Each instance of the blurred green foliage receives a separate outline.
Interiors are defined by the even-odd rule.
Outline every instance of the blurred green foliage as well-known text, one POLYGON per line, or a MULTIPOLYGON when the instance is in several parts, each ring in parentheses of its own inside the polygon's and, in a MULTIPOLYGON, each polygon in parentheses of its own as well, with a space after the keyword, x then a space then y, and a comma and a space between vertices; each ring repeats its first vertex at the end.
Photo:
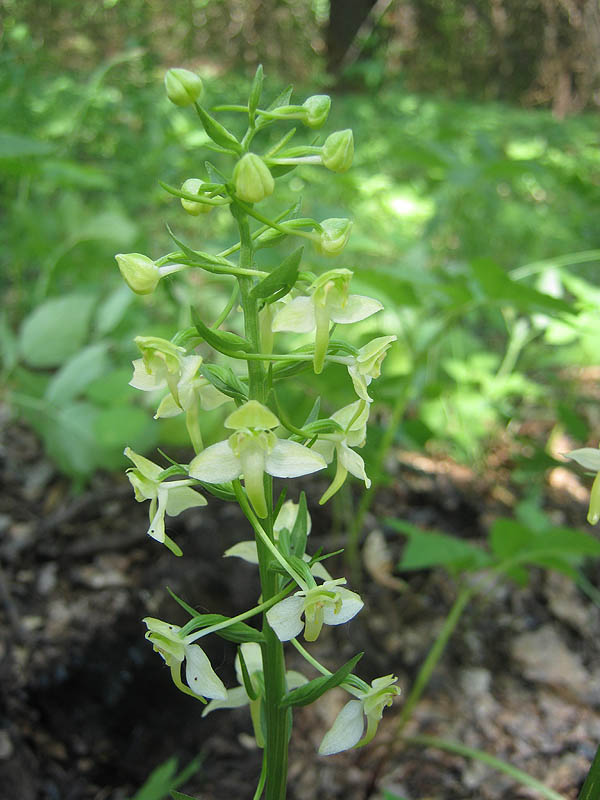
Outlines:
MULTIPOLYGON (((341 264, 354 270, 354 290, 380 298, 387 311, 357 326, 357 343, 392 332, 400 337, 374 390, 377 402, 393 407, 399 395, 408 396, 408 409, 398 440, 411 446, 433 446, 458 458, 477 459, 507 426, 519 436, 526 421, 535 419, 540 433, 548 435, 557 422, 583 444, 595 395, 583 395, 576 371, 596 364, 598 288, 594 277, 600 257, 600 232, 591 211, 600 199, 600 152, 597 146, 598 116, 590 113, 558 122, 549 112, 411 94, 391 83, 375 95, 348 94, 335 97, 331 124, 356 131, 357 156, 354 168, 331 184, 310 165, 278 178, 292 205, 311 183, 303 212, 317 218, 337 217, 348 207, 357 223, 341 264)), ((14 410, 40 433, 52 457, 69 475, 82 476, 99 467, 118 467, 125 441, 137 450, 186 441, 178 419, 154 422, 137 393, 127 386, 132 358, 138 357, 131 340, 139 330, 168 337, 189 319, 188 305, 198 305, 209 321, 226 301, 221 283, 207 274, 164 280, 154 297, 139 299, 121 285, 113 253, 138 250, 154 258, 171 249, 164 222, 191 244, 218 251, 231 244, 231 226, 226 210, 192 219, 157 185, 160 179, 176 186, 203 170, 206 136, 191 112, 169 109, 162 87, 163 69, 144 51, 132 46, 90 71, 49 68, 27 27, 12 27, 0 70, 0 165, 4 218, 0 269, 4 278, 0 339, 3 375, 14 410)), ((248 92, 246 77, 235 75, 207 80, 208 99, 248 92)), ((313 403, 314 386, 304 374, 290 391, 289 404, 301 416, 313 403)), ((331 368, 325 403, 333 409, 345 402, 345 370, 331 368)), ((333 263, 311 251, 312 268, 321 271, 333 263)), ((260 266, 275 267, 277 253, 263 249, 260 266)), ((542 471, 549 463, 542 458, 530 462, 542 471)), ((319 89, 313 82, 299 100, 319 89)))

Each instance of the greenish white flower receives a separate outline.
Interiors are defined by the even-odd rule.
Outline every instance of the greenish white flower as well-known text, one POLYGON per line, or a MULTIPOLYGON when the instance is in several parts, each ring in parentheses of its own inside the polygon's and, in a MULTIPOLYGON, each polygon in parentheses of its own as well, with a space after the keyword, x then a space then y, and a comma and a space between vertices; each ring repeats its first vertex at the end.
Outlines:
MULTIPOLYGON (((265 691, 263 671, 262 653, 259 643, 250 642, 241 644, 240 647, 249 678, 254 698, 251 698, 245 688, 239 653, 235 657, 235 669, 239 685, 226 691, 226 698, 212 700, 202 712, 203 717, 215 710, 241 707, 249 704, 256 741, 259 747, 264 747, 264 740, 261 721, 261 706, 265 691)), ((308 682, 306 678, 297 671, 289 670, 285 673, 287 691, 296 688, 308 682)))
POLYGON ((596 473, 591 489, 589 506, 587 518, 589 524, 593 525, 597 524, 600 519, 600 449, 596 448, 580 448, 565 454, 567 458, 571 459, 585 468, 596 473))
POLYGON ((363 346, 348 366, 348 371, 358 396, 366 402, 371 403, 372 399, 368 394, 368 387, 372 380, 379 377, 381 373, 381 365, 388 350, 398 338, 394 335, 377 338, 363 346))
POLYGON ((122 276, 131 290, 140 295, 150 294, 154 292, 161 278, 188 268, 185 264, 170 264, 159 267, 153 260, 143 254, 135 253, 127 254, 117 254, 115 257, 122 276))
MULTIPOLYGON (((291 532, 294 527, 299 509, 299 505, 292 500, 284 502, 274 523, 273 529, 274 539, 278 542, 280 533, 284 528, 291 532)), ((236 557, 253 564, 259 564, 256 540, 251 540, 238 542, 224 552, 224 557, 236 557)), ((316 562, 310 569, 312 575, 323 580, 330 580, 331 576, 327 570, 321 562, 316 562)), ((311 518, 307 512, 307 535, 311 533, 311 518)), ((311 557, 307 554, 303 555, 304 560, 309 562, 311 557)))
POLYGON ((347 685, 344 687, 358 698, 350 701, 342 708, 332 726, 323 739, 319 749, 319 755, 332 755, 359 746, 363 746, 373 739, 384 709, 392 705, 395 696, 401 691, 393 685, 397 680, 392 674, 384 677, 373 680, 369 689, 363 692, 347 685), (367 722, 367 731, 363 737, 365 718, 367 722))
MULTIPOLYGON (((199 201, 195 202, 181 197, 181 204, 184 210, 189 214, 193 216, 210 213, 213 207, 211 204, 199 201)), ((204 183, 200 179, 194 178, 189 178, 181 185, 181 191, 191 195, 199 195, 201 187, 204 183)))
POLYGON ((346 479, 348 472, 365 482, 366 489, 370 487, 371 482, 366 474, 364 462, 361 456, 351 448, 356 447, 362 447, 366 440, 366 426, 370 408, 368 403, 360 399, 334 413, 331 418, 341 426, 342 431, 333 432, 319 435, 319 440, 313 447, 323 455, 328 464, 336 454, 336 474, 333 481, 321 498, 319 502, 323 504, 338 491, 346 479))
POLYGON ((253 203, 259 202, 273 193, 274 189, 274 180, 268 167, 259 155, 252 153, 246 153, 237 163, 234 169, 233 178, 236 196, 244 202, 253 203))
POLYGON ((320 223, 321 229, 316 243, 317 249, 320 253, 329 256, 335 256, 342 252, 346 245, 349 239, 353 223, 349 219, 343 218, 333 218, 324 220, 320 223))
POLYGON ((342 131, 334 132, 328 136, 321 150, 321 160, 324 166, 333 172, 340 173, 346 172, 352 165, 354 150, 353 133, 351 129, 347 129, 342 131))
POLYGON ((150 501, 149 514, 150 524, 147 532, 150 537, 164 544, 176 555, 182 555, 182 551, 172 539, 165 534, 165 515, 176 516, 187 509, 207 505, 207 501, 201 494, 189 487, 195 482, 189 479, 170 481, 162 481, 159 476, 163 472, 163 468, 144 457, 134 452, 131 448, 127 447, 124 452, 125 456, 131 460, 135 466, 127 471, 127 476, 134 489, 135 499, 139 502, 150 501))
POLYGON ((266 612, 268 623, 281 641, 287 641, 298 636, 304 630, 305 641, 316 641, 323 624, 332 625, 342 624, 350 620, 360 611, 364 604, 359 595, 339 585, 347 583, 345 578, 326 581, 320 585, 297 592, 292 596, 282 600, 266 612))
POLYGON ((155 418, 173 417, 185 412, 187 426, 195 451, 199 452, 203 446, 199 422, 199 409, 212 410, 229 401, 229 397, 218 390, 205 378, 199 372, 203 360, 200 355, 184 355, 185 350, 157 337, 137 337, 136 342, 142 351, 143 357, 133 361, 134 372, 130 385, 142 391, 156 391, 169 388, 169 392, 161 401, 155 414, 155 418))
POLYGON ((315 332, 314 370, 317 374, 322 371, 329 341, 329 333, 330 323, 348 324, 365 319, 383 308, 382 304, 377 300, 359 295, 349 294, 349 284, 353 273, 346 269, 337 269, 326 272, 315 280, 308 289, 308 296, 298 296, 288 302, 275 316, 272 326, 273 331, 287 331, 301 333, 315 332))
POLYGON ((195 73, 183 68, 170 68, 165 75, 165 88, 169 100, 176 105, 182 107, 190 105, 197 101, 201 96, 203 92, 203 86, 201 78, 195 73))
POLYGON ((228 439, 210 446, 194 458, 189 466, 189 476, 205 482, 218 484, 231 481, 243 476, 246 492, 258 516, 262 518, 268 516, 263 477, 265 472, 275 477, 287 478, 305 475, 324 468, 326 464, 322 456, 309 448, 287 439, 279 439, 273 431, 280 424, 278 418, 267 408, 255 400, 250 400, 230 414, 225 421, 224 426, 235 431, 228 439))
POLYGON ((180 690, 205 702, 205 698, 210 698, 222 700, 227 697, 227 690, 213 669, 207 656, 199 645, 190 642, 194 635, 180 636, 181 627, 153 618, 148 617, 143 620, 148 629, 145 638, 151 642, 155 651, 161 656, 170 668, 173 681, 180 690), (184 662, 187 687, 183 682, 181 676, 181 668, 184 662))

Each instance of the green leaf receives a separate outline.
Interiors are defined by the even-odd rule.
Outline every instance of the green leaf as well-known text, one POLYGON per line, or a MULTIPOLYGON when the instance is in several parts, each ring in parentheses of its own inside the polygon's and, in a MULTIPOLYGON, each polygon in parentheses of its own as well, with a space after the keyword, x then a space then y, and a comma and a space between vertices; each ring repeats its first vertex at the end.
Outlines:
POLYGON ((109 371, 110 365, 110 360, 108 356, 108 345, 103 341, 84 348, 66 362, 52 377, 46 389, 45 397, 51 404, 60 405, 75 398, 93 381, 109 371))
POLYGON ((592 535, 569 528, 549 527, 545 530, 533 530, 520 523, 510 519, 499 519, 494 524, 490 532, 490 546, 496 557, 503 561, 512 560, 543 566, 547 566, 551 563, 554 567, 560 562, 571 565, 586 557, 600 557, 600 542, 592 535))
POLYGON ((123 283, 108 296, 99 306, 96 314, 95 323, 95 329, 101 335, 105 335, 113 330, 121 321, 132 302, 135 294, 123 283))
POLYGON ((226 128, 209 114, 200 106, 196 104, 196 108, 202 122, 204 128, 207 134, 215 143, 228 150, 232 150, 237 153, 241 153, 242 148, 236 137, 226 128))
POLYGON ((17 339, 10 326, 5 311, 0 314, 0 361, 3 371, 7 372, 11 372, 17 364, 18 358, 18 346, 17 339))
POLYGON ((104 450, 93 434, 94 427, 99 411, 90 403, 80 402, 66 404, 56 413, 45 417, 39 428, 49 455, 65 473, 77 477, 91 474, 103 460, 104 450))
POLYGON ((302 559, 305 552, 308 533, 308 513, 305 493, 302 491, 299 498, 297 516, 291 533, 290 542, 292 554, 302 559))
POLYGON ((219 352, 236 351, 250 351, 252 346, 246 339, 230 332, 217 330, 210 328, 204 324, 195 308, 192 308, 191 313, 194 324, 199 334, 208 344, 219 352))
POLYGON ((399 569, 404 570, 417 570, 430 568, 436 566, 443 566, 452 571, 457 570, 476 570, 488 565, 491 561, 489 555, 479 548, 463 540, 453 536, 434 531, 423 531, 408 523, 401 520, 388 519, 386 521, 391 527, 408 536, 409 540, 405 546, 399 569))
POLYGON ((298 277, 298 270, 302 257, 304 248, 301 246, 291 254, 277 267, 254 287, 251 292, 252 296, 258 299, 264 299, 268 302, 273 302, 285 296, 295 284, 298 277))
POLYGON ((90 217, 88 221, 79 226, 75 234, 78 241, 91 240, 100 240, 108 242, 113 246, 121 248, 128 248, 134 241, 138 232, 138 226, 127 216, 121 212, 111 211, 105 211, 90 217))
POLYGON ((192 796, 176 791, 172 791, 171 793, 171 797, 175 800, 198 800, 197 798, 193 798, 192 796))
MULTIPOLYGON (((215 634, 229 641, 237 643, 254 642, 263 642, 264 638, 261 632, 243 622, 237 622, 227 627, 215 632, 215 634)), ((194 612, 193 619, 186 624, 186 632, 190 632, 194 630, 199 630, 229 620, 229 617, 219 614, 198 614, 194 612)), ((176 598, 181 603, 178 598, 176 598)))
POLYGON ((334 673, 329 676, 324 676, 315 679, 287 693, 283 698, 280 704, 281 708, 310 705, 327 691, 341 684, 348 676, 365 653, 361 652, 348 661, 334 673))
POLYGON ((53 298, 44 302, 30 313, 24 320, 19 333, 19 348, 21 355, 27 364, 34 367, 58 367, 80 350, 88 334, 92 312, 96 299, 91 295, 71 294, 58 298, 53 298))
POLYGON ((502 268, 489 258, 477 258, 470 262, 471 272, 483 297, 487 300, 497 304, 511 305, 522 311, 530 313, 536 312, 553 313, 572 313, 573 309, 571 305, 564 300, 545 294, 534 289, 521 282, 512 280, 502 268))
POLYGON ((94 432, 98 440, 105 448, 114 449, 117 457, 115 466, 122 462, 122 451, 127 444, 136 451, 147 452, 156 444, 158 432, 155 424, 146 411, 136 406, 125 405, 105 408, 99 410, 94 427, 94 432))
POLYGON ((19 135, 4 131, 0 131, 0 160, 24 159, 25 158, 40 157, 48 155, 54 151, 54 146, 50 143, 33 139, 25 136, 19 135))

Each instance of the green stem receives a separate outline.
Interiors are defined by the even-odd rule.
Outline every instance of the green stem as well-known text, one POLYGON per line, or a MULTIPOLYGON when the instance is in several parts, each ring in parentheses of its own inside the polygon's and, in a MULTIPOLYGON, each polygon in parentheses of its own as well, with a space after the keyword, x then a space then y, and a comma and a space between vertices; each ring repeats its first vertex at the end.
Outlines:
MULTIPOLYGON (((430 736, 420 735, 418 736, 406 737, 402 740, 406 743, 426 747, 433 747, 466 757, 478 760, 513 778, 519 783, 532 789, 548 800, 566 800, 565 796, 554 791, 527 773, 486 752, 444 739, 430 736)), ((579 800, 595 800, 598 794, 591 794, 586 796, 581 795, 579 800)))
POLYGON ((409 720, 428 683, 461 616, 464 609, 474 592, 471 587, 462 587, 450 611, 438 636, 421 667, 416 679, 403 707, 398 724, 398 734, 400 734, 409 720))
MULTIPOLYGON (((286 690, 284 648, 269 624, 265 613, 263 614, 263 635, 262 652, 265 689, 264 700, 265 740, 263 768, 257 792, 260 797, 260 781, 265 781, 265 800, 285 800, 286 792, 288 756, 288 710, 280 706, 286 690)), ((273 530, 273 505, 272 480, 270 476, 264 476, 267 516, 261 526, 237 480, 233 485, 239 503, 255 530, 263 602, 267 603, 280 593, 280 578, 276 570, 272 569, 273 559, 281 561, 282 557, 275 544, 273 530)), ((238 280, 244 317, 245 336, 257 354, 261 353, 260 334, 257 299, 252 296, 253 278, 239 275, 238 280)), ((239 268, 251 270, 254 266, 254 248, 246 211, 234 202, 230 208, 238 224, 240 240, 239 268)), ((247 359, 249 398, 265 403, 268 391, 266 373, 261 360, 247 359)))

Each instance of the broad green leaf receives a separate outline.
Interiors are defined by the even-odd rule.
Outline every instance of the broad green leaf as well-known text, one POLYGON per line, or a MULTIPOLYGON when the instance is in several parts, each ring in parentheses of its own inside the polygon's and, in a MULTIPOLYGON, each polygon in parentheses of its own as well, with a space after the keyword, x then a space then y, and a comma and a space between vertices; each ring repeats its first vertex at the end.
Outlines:
POLYGON ((152 771, 145 783, 131 800, 161 800, 169 793, 177 771, 178 761, 176 757, 173 757, 152 771))
POLYGON ((513 520, 507 519, 499 519, 493 525, 490 534, 490 546, 494 554, 501 560, 514 559, 524 562, 541 564, 544 559, 552 559, 578 560, 585 557, 600 557, 600 542, 592 535, 569 528, 550 528, 540 531, 535 531, 513 520))
POLYGON ((103 446, 115 450, 119 457, 117 463, 121 463, 121 452, 127 444, 137 451, 146 452, 156 444, 158 433, 156 426, 148 413, 141 408, 128 405, 123 406, 114 406, 100 409, 95 422, 94 433, 103 446))
POLYGON ((315 679, 287 693, 283 698, 279 706, 284 708, 309 705, 319 698, 327 691, 341 684, 348 676, 362 657, 364 653, 360 652, 329 676, 323 676, 315 679))
POLYGON ((0 131, 0 160, 20 159, 44 156, 48 155, 54 151, 54 146, 50 143, 38 140, 28 137, 4 131, 0 131))
POLYGON ((66 474, 79 477, 91 474, 103 460, 105 454, 101 445, 97 440, 93 432, 98 413, 97 409, 89 403, 81 402, 66 404, 54 414, 44 418, 44 423, 40 427, 47 451, 50 456, 66 474))
POLYGON ((477 258, 470 262, 471 272, 479 288, 485 299, 495 304, 511 305, 524 312, 565 313, 570 313, 574 310, 571 305, 564 300, 545 294, 522 283, 512 280, 504 270, 490 258, 477 258))
POLYGON ((82 225, 78 229, 75 234, 78 241, 91 240, 100 240, 109 242, 115 246, 125 248, 132 244, 138 234, 138 226, 128 217, 123 213, 112 211, 105 211, 91 217, 82 225))
POLYGON ((86 397, 95 403, 106 406, 119 406, 128 403, 134 396, 138 395, 138 391, 129 386, 129 382, 132 376, 132 369, 127 367, 124 367, 105 373, 102 377, 91 382, 88 386, 85 393, 86 397))
POLYGON ((434 531, 423 531, 406 522, 399 520, 388 519, 387 523, 396 530, 408 536, 409 539, 404 548, 402 559, 399 565, 400 570, 416 570, 430 568, 436 566, 443 566, 451 570, 474 570, 482 568, 489 564, 491 560, 488 554, 481 549, 463 540, 453 536, 434 531))
POLYGON ((171 797, 175 800, 198 800, 198 798, 195 798, 189 795, 176 791, 172 791, 171 793, 171 797))
POLYGON ((120 323, 133 300, 134 295, 124 282, 108 296, 99 306, 96 314, 95 323, 95 328, 99 334, 104 335, 110 332, 120 323))
POLYGON ((81 349, 88 335, 92 311, 96 301, 91 295, 71 294, 47 300, 35 309, 25 318, 19 333, 19 349, 22 357, 27 364, 34 367, 54 367, 59 366, 81 349))
POLYGON ((75 398, 93 381, 109 371, 110 365, 107 343, 101 342, 84 348, 67 361, 54 375, 51 379, 46 390, 45 397, 52 404, 59 406, 75 398))
POLYGON ((11 372, 16 365, 18 360, 18 345, 16 337, 8 323, 7 315, 3 311, 0 315, 0 363, 4 372, 11 372))

